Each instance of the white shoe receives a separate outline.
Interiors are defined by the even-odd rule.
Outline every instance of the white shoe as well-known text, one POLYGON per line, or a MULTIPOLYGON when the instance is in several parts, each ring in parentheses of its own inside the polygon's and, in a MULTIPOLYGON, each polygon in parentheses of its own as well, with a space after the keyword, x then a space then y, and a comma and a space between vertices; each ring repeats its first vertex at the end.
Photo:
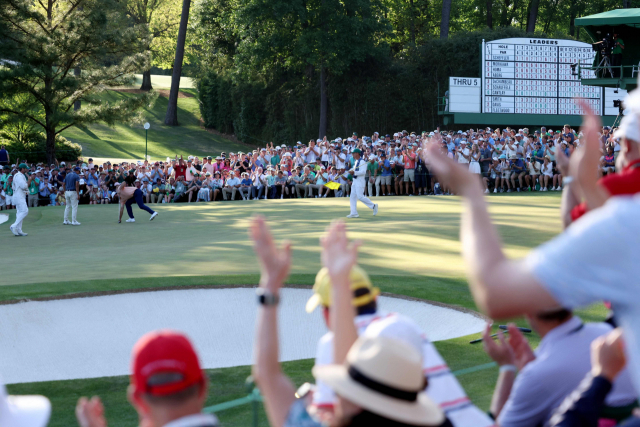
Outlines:
POLYGON ((495 189, 494 187, 494 189, 493 193, 497 193, 498 192, 496 187, 495 189))
POLYGON ((376 216, 378 212, 378 204, 374 204, 373 211, 373 216, 376 216))
POLYGON ((541 190, 541 191, 545 192, 548 191, 546 187, 541 190))
POLYGON ((28 234, 23 232, 21 229, 19 232, 18 230, 18 235, 21 236, 28 236, 28 234))
POLYGON ((326 198, 327 196, 327 194, 326 193, 321 197, 326 198))
POLYGON ((63 225, 69 225, 72 223, 67 220, 64 220, 63 223, 63 225))
POLYGON ((20 235, 17 230, 15 230, 13 225, 11 225, 10 228, 11 232, 16 236, 19 236, 20 235))
POLYGON ((491 193, 490 192, 489 189, 486 189, 484 193, 487 194, 491 193))
POLYGON ((76 226, 78 226, 82 224, 77 221, 75 221, 71 223, 71 225, 76 226))
POLYGON ((347 215, 347 218, 357 218, 360 216, 357 214, 351 214, 347 215))
POLYGON ((134 223, 135 221, 135 219, 134 218, 130 218, 125 221, 129 223, 134 223))
POLYGON ((281 199, 283 199, 283 195, 281 195, 281 199))
POLYGON ((151 222, 157 215, 158 217, 158 212, 155 212, 151 215, 150 220, 151 222))

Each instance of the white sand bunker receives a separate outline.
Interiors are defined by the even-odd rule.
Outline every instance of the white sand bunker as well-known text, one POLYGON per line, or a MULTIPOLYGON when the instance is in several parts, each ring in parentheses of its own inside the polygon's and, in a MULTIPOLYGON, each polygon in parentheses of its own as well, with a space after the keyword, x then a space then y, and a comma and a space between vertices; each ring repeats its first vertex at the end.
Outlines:
MULTIPOLYGON (((14 383, 89 378, 129 374, 130 352, 137 339, 146 332, 162 328, 170 328, 183 331, 191 337, 200 355, 204 368, 219 368, 251 364, 256 310, 255 290, 248 288, 161 291, 24 303, 0 306, 0 372, 7 383, 14 383)), ((309 316, 304 309, 306 301, 311 295, 311 289, 283 289, 280 309, 281 361, 314 358, 317 340, 327 331, 318 310, 309 316)), ((414 319, 432 341, 443 340, 480 332, 484 326, 484 320, 472 314, 421 302, 383 296, 378 299, 381 310, 401 313, 414 319)))
POLYGON ((9 215, 5 214, 0 214, 0 224, 4 223, 4 222, 8 221, 9 217, 9 215))

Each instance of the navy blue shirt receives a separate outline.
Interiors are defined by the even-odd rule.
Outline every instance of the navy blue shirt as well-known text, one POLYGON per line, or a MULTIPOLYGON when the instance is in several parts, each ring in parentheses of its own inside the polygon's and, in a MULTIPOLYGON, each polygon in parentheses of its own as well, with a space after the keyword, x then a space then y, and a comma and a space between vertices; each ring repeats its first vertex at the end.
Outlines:
POLYGON ((8 160, 8 153, 6 149, 0 149, 0 162, 7 162, 8 160))
POLYGON ((65 191, 76 191, 76 182, 79 182, 79 177, 75 172, 71 172, 65 176, 65 191))
POLYGON ((512 165, 519 169, 513 171, 517 172, 521 172, 524 171, 524 163, 522 159, 518 159, 514 162, 512 162, 512 165))

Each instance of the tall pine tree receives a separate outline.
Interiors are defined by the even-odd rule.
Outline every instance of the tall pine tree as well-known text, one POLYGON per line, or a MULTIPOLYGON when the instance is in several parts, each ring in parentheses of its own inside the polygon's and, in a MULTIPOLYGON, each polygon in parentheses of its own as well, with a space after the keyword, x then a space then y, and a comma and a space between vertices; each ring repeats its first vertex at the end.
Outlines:
POLYGON ((109 87, 122 85, 131 81, 132 73, 148 67, 148 54, 144 52, 145 28, 134 24, 127 19, 122 3, 114 0, 0 0, 0 58, 4 59, 0 72, 0 112, 34 123, 41 128, 46 137, 46 155, 48 163, 53 163, 56 157, 55 136, 69 127, 98 122, 109 124, 132 119, 138 110, 150 100, 151 94, 128 98, 116 103, 105 103, 96 95, 109 87), (28 102, 14 103, 5 101, 27 94, 28 102), (74 103, 82 100, 82 108, 74 110, 74 103), (82 72, 73 73, 78 67, 82 72))

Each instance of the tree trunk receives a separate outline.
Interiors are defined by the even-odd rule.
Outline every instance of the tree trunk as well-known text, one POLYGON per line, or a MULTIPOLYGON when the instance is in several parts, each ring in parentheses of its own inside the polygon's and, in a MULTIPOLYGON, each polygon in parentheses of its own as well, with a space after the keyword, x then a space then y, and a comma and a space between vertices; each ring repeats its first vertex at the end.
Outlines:
POLYGON ((577 13, 576 0, 571 0, 570 7, 570 19, 569 33, 573 38, 575 31, 575 21, 577 13))
POLYGON ((444 39, 448 38, 450 22, 450 16, 452 0, 443 0, 442 9, 441 23, 440 30, 440 39, 444 39))
POLYGON ((179 88, 184 52, 187 28, 190 6, 190 0, 183 0, 181 19, 178 34, 176 52, 174 63, 170 93, 167 110, 164 123, 170 126, 178 126, 177 109, 177 104, 179 88))
MULTIPOLYGON (((79 99, 74 102, 74 111, 76 111, 80 110, 81 106, 81 99, 80 101, 79 99)), ((79 77, 81 74, 81 70, 79 66, 78 66, 74 68, 74 76, 79 77)))
POLYGON ((540 0, 531 0, 530 5, 530 9, 528 17, 527 24, 526 33, 534 33, 538 14, 539 4, 540 0))
POLYGON ((487 0, 486 6, 487 8, 487 24, 488 28, 493 29, 493 19, 492 10, 493 0, 487 0))
POLYGON ((414 2, 415 1, 411 0, 409 1, 410 5, 410 36, 412 45, 415 46, 416 42, 415 33, 414 10, 414 2))
POLYGON ((143 72, 142 86, 141 84, 140 90, 147 91, 149 91, 153 89, 151 82, 151 77, 150 70, 147 70, 143 72))
POLYGON ((623 8, 631 8, 631 1, 629 0, 623 0, 623 8))
POLYGON ((500 25, 501 27, 505 27, 510 26, 511 23, 510 18, 509 8, 511 5, 511 0, 504 0, 503 9, 501 13, 500 25))
POLYGON ((318 138, 322 139, 326 136, 327 124, 327 114, 328 106, 326 74, 327 74, 326 67, 322 66, 320 72, 320 88, 321 94, 320 103, 321 101, 320 108, 319 133, 318 138))
POLYGON ((55 133, 55 129, 53 129, 48 126, 46 130, 46 156, 48 164, 56 164, 55 145, 55 139, 56 135, 55 133))

